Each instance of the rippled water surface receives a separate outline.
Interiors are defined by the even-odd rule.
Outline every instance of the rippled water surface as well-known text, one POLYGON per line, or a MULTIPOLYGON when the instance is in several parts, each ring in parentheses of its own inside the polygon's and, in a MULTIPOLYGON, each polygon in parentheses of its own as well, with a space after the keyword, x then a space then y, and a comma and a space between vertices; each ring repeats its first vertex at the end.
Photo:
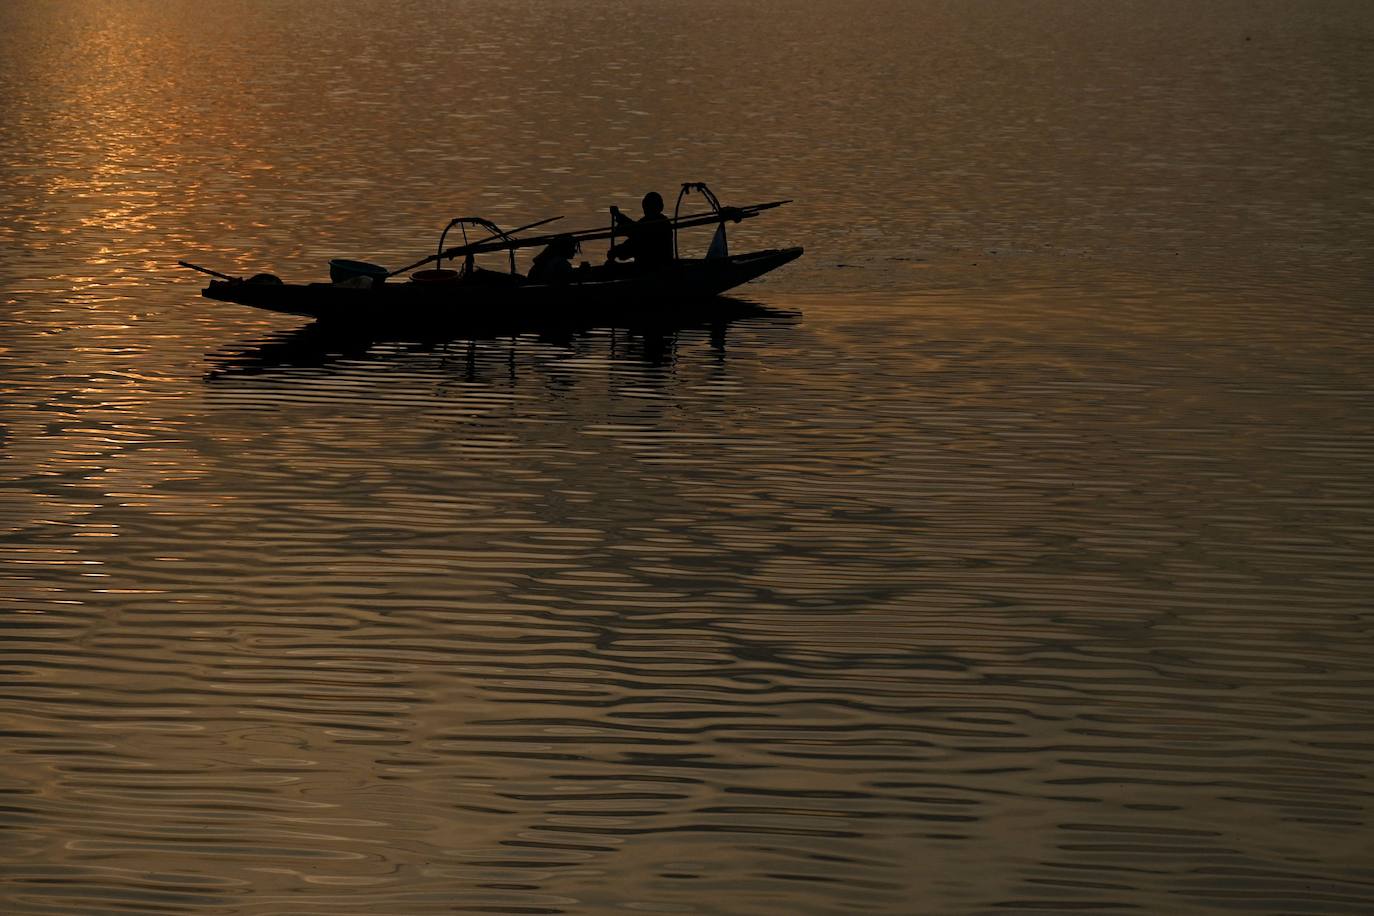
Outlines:
POLYGON ((1374 910, 1374 313, 1374 9, 1363 3, 621 3, 160 3, 64 0, 0 5, 0 911, 7 913, 989 913, 1074 911, 1356 913, 1374 910), (512 225, 561 212, 576 226, 692 179, 708 179, 729 203, 791 197, 798 202, 737 228, 734 249, 804 243, 807 257, 745 290, 740 318, 472 341, 329 327, 206 301, 176 259, 313 280, 336 255, 401 264, 425 254, 449 216, 477 211, 512 225))

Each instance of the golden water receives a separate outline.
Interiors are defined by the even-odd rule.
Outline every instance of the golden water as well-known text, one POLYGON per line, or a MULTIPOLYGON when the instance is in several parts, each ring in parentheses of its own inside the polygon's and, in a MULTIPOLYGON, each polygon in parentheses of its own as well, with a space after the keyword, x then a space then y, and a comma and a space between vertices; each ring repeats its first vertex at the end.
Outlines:
POLYGON ((988 913, 1084 911, 1354 913, 1373 908, 1374 594, 1374 268, 1374 9, 1363 3, 644 3, 65 2, 0 5, 0 912, 11 913, 988 913), (563 212, 577 227, 698 178, 735 204, 791 196, 798 202, 736 229, 734 249, 804 243, 807 257, 745 291, 770 311, 735 323, 647 337, 609 328, 563 338, 434 341, 338 332, 197 298, 201 280, 174 261, 316 280, 332 256, 401 264, 425 254, 450 216, 478 212, 512 225, 563 212))

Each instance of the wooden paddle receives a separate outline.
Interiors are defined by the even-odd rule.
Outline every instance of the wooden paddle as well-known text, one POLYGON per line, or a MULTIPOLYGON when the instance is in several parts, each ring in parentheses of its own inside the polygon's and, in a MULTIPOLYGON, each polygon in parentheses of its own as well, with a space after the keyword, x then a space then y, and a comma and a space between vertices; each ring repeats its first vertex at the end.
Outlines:
MULTIPOLYGON (((484 253, 512 248, 521 248, 545 245, 563 235, 580 242, 611 238, 619 233, 613 226, 538 236, 513 241, 485 241, 450 250, 455 253, 484 253)), ((736 221, 752 218, 764 210, 771 209, 791 202, 790 199, 739 207, 725 207, 719 212, 715 211, 688 215, 667 221, 676 229, 688 228, 718 223, 723 220, 736 221)))
POLYGON ((237 282, 241 282, 241 278, 232 276, 198 265, 180 259, 177 263, 181 266, 229 281, 237 282))
MULTIPOLYGON (((426 258, 387 274, 388 278, 406 272, 430 262, 465 254, 475 246, 490 242, 503 236, 507 238, 519 232, 524 231, 562 219, 562 216, 555 216, 530 223, 505 232, 492 234, 478 242, 456 247, 426 258)), ((504 250, 499 247, 495 250, 504 250)))

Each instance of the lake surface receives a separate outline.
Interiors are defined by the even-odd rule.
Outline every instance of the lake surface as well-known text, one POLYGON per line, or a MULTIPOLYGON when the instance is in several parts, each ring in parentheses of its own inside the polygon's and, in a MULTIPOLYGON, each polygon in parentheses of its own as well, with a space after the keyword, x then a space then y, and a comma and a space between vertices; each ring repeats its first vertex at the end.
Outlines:
POLYGON ((0 5, 0 910, 7 914, 872 913, 1156 912, 1354 913, 1374 910, 1374 9, 1364 2, 569 3, 63 2, 0 5), (480 212, 509 226, 560 213, 574 227, 704 178, 731 204, 790 197, 797 202, 733 229, 734 250, 803 243, 806 257, 743 291, 760 311, 733 323, 467 341, 343 333, 197 297, 203 279, 174 261, 314 280, 340 255, 400 266, 427 253, 450 216, 480 212))

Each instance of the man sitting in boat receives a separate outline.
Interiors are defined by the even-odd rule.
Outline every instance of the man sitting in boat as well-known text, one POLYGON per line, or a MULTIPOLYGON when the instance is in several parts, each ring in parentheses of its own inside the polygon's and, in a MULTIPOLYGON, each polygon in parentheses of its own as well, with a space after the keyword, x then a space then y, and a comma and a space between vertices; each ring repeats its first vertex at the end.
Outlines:
POLYGON ((671 263, 673 259, 673 239, 672 224, 664 214, 664 200, 658 193, 651 191, 642 200, 643 217, 637 221, 624 215, 614 205, 610 208, 615 229, 627 233, 626 241, 611 247, 608 253, 608 261, 632 260, 639 266, 661 267, 671 263))
POLYGON ((544 283, 566 282, 572 274, 571 258, 578 252, 578 243, 572 236, 562 235, 556 238, 538 254, 534 258, 528 274, 529 280, 544 283))

